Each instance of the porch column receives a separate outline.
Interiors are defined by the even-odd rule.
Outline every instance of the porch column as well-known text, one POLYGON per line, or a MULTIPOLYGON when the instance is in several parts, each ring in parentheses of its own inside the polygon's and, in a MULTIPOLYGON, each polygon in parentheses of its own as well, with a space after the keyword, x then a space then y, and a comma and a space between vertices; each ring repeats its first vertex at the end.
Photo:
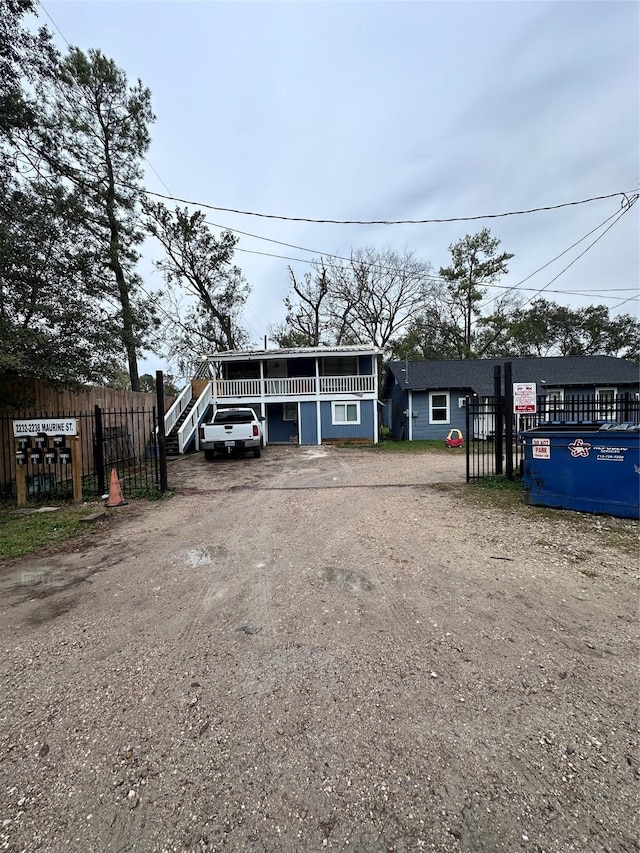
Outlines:
POLYGON ((413 409, 412 390, 408 390, 408 437, 409 441, 413 441, 413 409))
POLYGON ((321 446, 322 442, 321 410, 320 389, 319 359, 317 355, 315 358, 315 371, 316 375, 315 379, 316 391, 316 420, 317 444, 321 446))
POLYGON ((268 443, 268 424, 266 414, 266 401, 264 369, 264 360, 259 360, 260 378, 260 397, 261 413, 265 419, 262 421, 263 429, 263 438, 265 447, 268 443))
POLYGON ((374 377, 374 444, 379 443, 379 428, 378 430, 380 413, 378 387, 378 373, 379 375, 377 355, 372 356, 372 365, 374 377))

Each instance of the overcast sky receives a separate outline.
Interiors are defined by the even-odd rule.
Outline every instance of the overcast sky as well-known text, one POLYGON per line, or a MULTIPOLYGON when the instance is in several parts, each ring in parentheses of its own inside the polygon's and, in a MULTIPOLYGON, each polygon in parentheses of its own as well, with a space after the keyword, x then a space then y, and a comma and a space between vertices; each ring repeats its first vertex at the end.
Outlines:
MULTIPOLYGON (((137 2, 41 0, 66 40, 81 49, 98 48, 151 89, 156 117, 148 159, 158 175, 148 171, 147 189, 219 207, 313 219, 424 219, 472 216, 538 207, 638 189, 640 158, 640 14, 638 2, 348 2, 137 2)), ((303 262, 249 253, 262 252, 309 260, 323 252, 348 255, 352 248, 409 249, 438 269, 449 262, 448 246, 486 225, 514 257, 503 283, 514 286, 621 209, 619 198, 559 210, 500 219, 442 224, 368 226, 297 223, 208 211, 207 218, 218 225, 312 249, 310 253, 241 235, 236 258, 252 288, 244 323, 259 346, 269 324, 284 320, 283 299, 289 290, 287 263, 301 275, 311 268, 303 262)), ((546 298, 576 307, 599 302, 618 312, 637 313, 637 298, 639 279, 639 203, 552 285, 549 281, 603 231, 598 232, 521 286, 544 290, 546 298)), ((159 287, 160 273, 145 272, 148 287, 159 287)), ((39 19, 54 29, 43 11, 39 19)))

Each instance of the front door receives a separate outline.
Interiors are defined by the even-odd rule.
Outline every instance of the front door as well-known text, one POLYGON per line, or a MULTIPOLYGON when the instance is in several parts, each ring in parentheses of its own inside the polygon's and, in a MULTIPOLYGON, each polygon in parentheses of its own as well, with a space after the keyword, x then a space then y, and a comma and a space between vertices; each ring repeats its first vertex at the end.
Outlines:
POLYGON ((268 432, 268 440, 270 444, 279 444, 298 443, 298 404, 294 402, 290 403, 268 403, 266 407, 266 413, 268 432))

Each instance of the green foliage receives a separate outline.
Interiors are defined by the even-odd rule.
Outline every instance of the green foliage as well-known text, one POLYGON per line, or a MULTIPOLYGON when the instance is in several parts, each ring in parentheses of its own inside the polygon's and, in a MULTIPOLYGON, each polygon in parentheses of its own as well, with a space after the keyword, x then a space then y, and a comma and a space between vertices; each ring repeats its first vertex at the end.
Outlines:
POLYGON ((168 291, 161 296, 165 317, 164 332, 168 345, 168 357, 176 359, 185 372, 196 354, 215 351, 240 348, 248 343, 248 338, 240 324, 240 317, 250 291, 240 269, 232 263, 237 239, 230 231, 223 231, 217 238, 210 230, 201 211, 191 213, 186 209, 177 208, 171 213, 163 203, 146 202, 144 207, 147 231, 160 242, 165 252, 164 258, 156 264, 164 275, 168 291), (189 301, 185 311, 181 303, 181 293, 187 294, 189 301))
POLYGON ((0 209, 0 376, 6 379, 11 377, 36 378, 55 384, 99 383, 113 368, 112 340, 114 333, 113 322, 93 291, 91 282, 92 254, 78 220, 77 199, 58 185, 37 181, 22 183, 1 179, 4 201, 0 209))
POLYGON ((446 309, 446 324, 451 332, 456 331, 458 358, 470 358, 475 356, 474 345, 473 324, 480 314, 480 303, 486 294, 488 286, 496 283, 502 275, 508 272, 507 263, 514 255, 504 252, 498 254, 500 240, 492 237, 489 229, 485 228, 474 235, 468 235, 449 247, 452 259, 451 266, 440 268, 440 274, 447 283, 444 298, 446 309))
POLYGON ((388 436, 377 444, 370 447, 377 452, 386 453, 420 453, 431 452, 444 453, 451 456, 464 454, 464 448, 447 448, 443 440, 428 439, 424 440, 400 441, 388 436))
POLYGON ((138 210, 141 196, 142 162, 150 141, 148 126, 153 120, 150 91, 139 83, 129 86, 125 72, 98 50, 91 50, 86 54, 72 47, 61 63, 54 81, 42 80, 38 88, 42 106, 42 118, 35 135, 38 156, 72 189, 81 209, 86 242, 93 254, 93 277, 94 295, 101 298, 117 328, 121 351, 126 355, 132 390, 139 390, 137 351, 144 343, 144 335, 155 322, 151 306, 139 292, 140 281, 134 268, 138 259, 137 247, 144 235, 138 224, 138 210))
MULTIPOLYGON (((0 6, 0 137, 10 141, 16 132, 25 131, 34 126, 35 116, 33 106, 24 89, 24 81, 31 83, 39 77, 52 75, 57 54, 53 46, 50 33, 44 27, 34 34, 22 26, 22 20, 26 14, 36 14, 38 9, 37 0, 5 0, 0 6)), ((6 171, 8 150, 2 151, 2 171, 6 171)))
POLYGON ((640 354, 640 322, 629 314, 611 317, 608 307, 601 305, 594 305, 579 309, 574 309, 540 298, 531 303, 530 308, 517 310, 509 317, 498 318, 491 316, 481 321, 482 333, 486 339, 482 354, 489 357, 528 357, 587 355, 609 355, 636 360, 640 354))

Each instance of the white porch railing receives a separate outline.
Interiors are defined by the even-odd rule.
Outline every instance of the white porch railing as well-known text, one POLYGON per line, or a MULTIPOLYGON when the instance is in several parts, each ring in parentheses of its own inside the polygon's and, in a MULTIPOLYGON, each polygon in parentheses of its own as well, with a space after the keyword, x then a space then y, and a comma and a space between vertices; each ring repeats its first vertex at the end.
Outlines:
POLYGON ((265 379, 265 396, 295 396, 310 395, 315 393, 315 378, 311 377, 303 378, 269 378, 265 379))
POLYGON ((243 397, 258 398, 262 396, 261 391, 261 379, 250 379, 248 380, 214 380, 216 384, 216 393, 218 398, 225 397, 243 397))
POLYGON ((181 455, 196 431, 206 410, 211 403, 213 397, 212 390, 212 383, 209 382, 197 400, 184 422, 180 427, 177 434, 178 440, 178 450, 181 455))
POLYGON ((363 376, 320 377, 320 394, 355 393, 362 393, 373 392, 375 389, 375 376, 363 376))
POLYGON ((254 400, 274 396, 287 396, 295 398, 317 394, 324 395, 330 395, 346 393, 373 393, 375 389, 375 377, 371 375, 356 376, 320 377, 317 381, 316 377, 275 378, 239 380, 216 380, 216 392, 218 398, 250 398, 254 400))
POLYGON ((192 399, 192 387, 190 381, 180 394, 175 402, 165 414, 164 418, 165 430, 165 435, 169 435, 182 413, 192 399))

